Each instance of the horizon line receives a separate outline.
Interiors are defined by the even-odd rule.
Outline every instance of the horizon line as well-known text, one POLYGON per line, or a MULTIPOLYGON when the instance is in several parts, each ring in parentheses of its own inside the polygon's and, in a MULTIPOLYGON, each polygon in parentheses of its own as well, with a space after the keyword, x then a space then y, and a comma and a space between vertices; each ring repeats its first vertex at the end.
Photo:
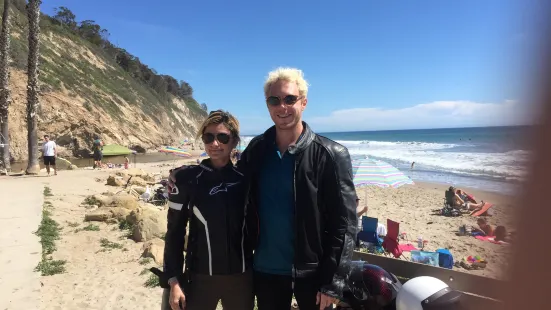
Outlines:
MULTIPOLYGON (((359 130, 337 131, 321 131, 316 133, 320 134, 335 133, 341 133, 364 132, 372 132, 395 131, 404 131, 427 130, 450 129, 464 129, 487 128, 494 128, 517 127, 524 127, 537 126, 537 124, 524 124, 522 125, 511 125, 489 126, 479 126, 457 127, 444 127, 422 128, 415 128, 393 129, 388 129, 366 130, 359 130)), ((242 134, 242 136, 256 136, 262 134, 261 132, 257 134, 242 134)), ((268 127, 269 128, 272 126, 268 127)))

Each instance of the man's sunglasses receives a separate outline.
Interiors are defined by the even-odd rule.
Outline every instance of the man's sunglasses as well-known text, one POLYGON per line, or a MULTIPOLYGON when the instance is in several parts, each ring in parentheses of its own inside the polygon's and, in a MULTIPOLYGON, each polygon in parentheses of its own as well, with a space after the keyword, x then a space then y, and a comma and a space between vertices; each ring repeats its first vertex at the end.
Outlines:
POLYGON ((210 144, 214 142, 214 140, 216 140, 220 143, 224 144, 228 144, 230 140, 230 135, 229 135, 225 133, 219 133, 215 135, 216 134, 208 133, 204 133, 202 136, 202 141, 206 144, 210 144))
POLYGON ((276 106, 280 105, 281 100, 286 105, 294 105, 298 100, 302 99, 302 96, 288 95, 281 99, 280 97, 276 96, 270 96, 266 99, 266 103, 271 106, 276 106))

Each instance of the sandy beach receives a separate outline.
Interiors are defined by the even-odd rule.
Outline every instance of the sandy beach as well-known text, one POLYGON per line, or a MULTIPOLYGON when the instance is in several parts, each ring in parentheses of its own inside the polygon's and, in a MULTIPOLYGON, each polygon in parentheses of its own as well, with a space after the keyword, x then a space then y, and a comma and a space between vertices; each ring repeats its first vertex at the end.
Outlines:
MULTIPOLYGON (((444 193, 450 185, 418 182, 414 185, 408 185, 395 189, 391 188, 369 187, 358 188, 357 192, 364 205, 367 198, 368 211, 367 216, 378 218, 380 223, 386 224, 386 220, 390 219, 400 223, 400 233, 406 233, 409 241, 412 245, 417 246, 417 238, 420 236, 428 242, 423 250, 434 251, 440 248, 450 249, 455 261, 459 260, 463 257, 479 255, 488 261, 486 268, 477 270, 468 270, 461 268, 454 268, 454 270, 466 272, 488 277, 503 279, 511 249, 511 245, 502 245, 479 240, 471 236, 457 236, 456 233, 461 225, 477 226, 476 222, 477 218, 467 215, 456 217, 447 217, 433 214, 433 210, 443 207, 444 193)), ((492 225, 504 225, 509 231, 514 231, 513 206, 514 198, 506 195, 470 189, 462 188, 477 198, 495 204, 492 217, 487 217, 487 221, 492 225)), ((410 253, 405 251, 404 255, 409 258, 410 253)), ((408 243, 405 239, 400 243, 408 243)))
MULTIPOLYGON (((108 191, 115 192, 121 188, 106 185, 106 179, 120 169, 91 170, 79 169, 72 171, 60 171, 58 176, 46 177, 19 177, 30 183, 40 182, 52 189, 53 196, 47 198, 52 204, 52 217, 62 226, 61 239, 57 241, 57 249, 51 257, 60 260, 66 260, 66 272, 50 276, 41 276, 41 309, 155 309, 159 307, 162 289, 145 287, 150 274, 143 271, 157 263, 141 259, 144 242, 135 242, 127 237, 128 231, 120 230, 117 223, 92 222, 99 228, 91 231, 82 229, 90 223, 84 222, 85 215, 92 211, 81 205, 86 197, 108 191), (119 245, 108 249, 100 243, 103 238, 119 245)), ((490 262, 484 270, 453 269, 489 277, 502 278, 511 247, 478 240, 473 237, 455 235, 460 224, 475 225, 476 219, 468 216, 454 218, 432 215, 430 211, 442 207, 445 185, 425 183, 418 183, 396 189, 371 187, 359 188, 358 193, 363 203, 368 203, 368 215, 374 217, 385 223, 387 218, 400 222, 400 232, 406 232, 413 244, 419 235, 428 240, 427 251, 443 247, 450 249, 456 260, 469 255, 480 255, 490 262)), ((512 198, 508 196, 478 191, 469 191, 477 197, 496 204, 494 215, 488 220, 493 224, 506 225, 511 230, 514 224, 511 216, 512 198)), ((160 177, 168 175, 168 170, 188 162, 194 162, 195 158, 169 162, 138 164, 138 168, 160 177)), ((10 181, 10 177, 0 177, 0 184, 10 181)))

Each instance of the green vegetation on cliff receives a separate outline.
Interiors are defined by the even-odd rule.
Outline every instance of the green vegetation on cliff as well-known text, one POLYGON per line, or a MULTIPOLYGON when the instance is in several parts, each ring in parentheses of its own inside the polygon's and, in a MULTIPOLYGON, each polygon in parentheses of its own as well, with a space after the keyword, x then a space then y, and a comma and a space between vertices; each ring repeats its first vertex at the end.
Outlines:
MULTIPOLYGON (((173 123, 182 124, 182 119, 177 114, 175 99, 182 99, 196 120, 206 117, 206 105, 199 105, 193 97, 193 88, 186 82, 177 80, 171 76, 158 74, 155 70, 140 62, 138 58, 109 42, 107 30, 103 29, 93 21, 89 20, 77 22, 75 15, 68 8, 60 7, 54 16, 42 14, 40 22, 41 28, 40 57, 39 61, 41 89, 43 93, 58 91, 67 92, 71 96, 83 98, 83 107, 90 111, 95 107, 109 114, 113 118, 125 123, 123 106, 130 106, 141 111, 158 125, 162 123, 160 116, 166 114, 173 123)), ((12 35, 11 66, 25 71, 27 59, 27 23, 24 0, 14 0, 12 35)))

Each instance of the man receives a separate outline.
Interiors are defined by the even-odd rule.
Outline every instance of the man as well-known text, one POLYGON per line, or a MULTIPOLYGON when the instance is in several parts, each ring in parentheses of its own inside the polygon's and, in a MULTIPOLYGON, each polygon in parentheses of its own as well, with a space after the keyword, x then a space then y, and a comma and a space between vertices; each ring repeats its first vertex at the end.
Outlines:
POLYGON ((54 141, 50 141, 49 139, 49 135, 44 135, 44 142, 42 146, 43 160, 46 167, 47 173, 49 177, 50 173, 50 166, 52 166, 54 171, 54 175, 57 175, 57 173, 55 161, 57 153, 56 147, 56 143, 54 141))
POLYGON ((270 72, 264 86, 266 104, 274 125, 263 134, 254 138, 242 154, 238 165, 249 179, 249 221, 247 228, 250 234, 258 236, 254 242, 254 285, 259 310, 284 309, 290 305, 293 293, 301 310, 330 308, 337 298, 341 297, 347 271, 347 263, 351 260, 355 241, 357 217, 356 212, 356 194, 352 179, 352 171, 350 157, 346 148, 331 140, 314 133, 302 119, 302 114, 307 105, 308 85, 301 70, 290 68, 280 68, 270 72))
POLYGON ((94 169, 97 167, 102 168, 102 156, 103 158, 102 152, 104 144, 102 140, 101 140, 99 136, 95 136, 94 139, 92 148, 93 152, 94 162, 94 169))

